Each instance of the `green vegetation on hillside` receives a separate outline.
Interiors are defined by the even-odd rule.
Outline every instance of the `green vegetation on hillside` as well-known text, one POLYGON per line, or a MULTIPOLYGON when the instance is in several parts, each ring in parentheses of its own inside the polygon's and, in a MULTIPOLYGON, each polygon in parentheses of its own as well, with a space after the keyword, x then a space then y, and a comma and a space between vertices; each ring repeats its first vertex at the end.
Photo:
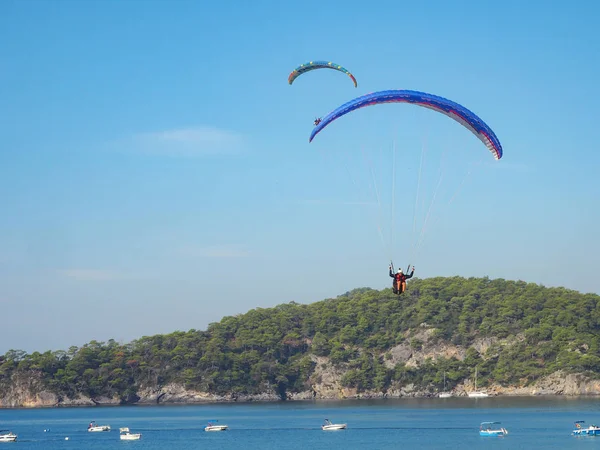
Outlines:
POLYGON ((359 389, 384 391, 390 387, 412 383, 423 389, 440 390, 445 371, 448 389, 472 375, 477 366, 479 387, 494 382, 504 385, 529 383, 556 370, 584 373, 596 378, 600 372, 600 324, 599 295, 512 281, 454 277, 450 278, 413 279, 405 296, 398 298, 389 290, 357 289, 335 298, 307 305, 291 303, 265 309, 260 308, 210 324, 206 331, 193 330, 141 338, 123 346, 111 340, 106 343, 93 341, 80 348, 73 347, 66 351, 27 354, 13 349, 0 358, 0 394, 11 388, 11 376, 16 373, 38 372, 49 389, 61 396, 85 395, 92 398, 118 396, 125 402, 136 401, 139 388, 160 386, 172 382, 203 391, 222 395, 253 394, 275 390, 283 399, 287 393, 309 390, 317 356, 329 357, 331 363, 344 370, 343 385, 359 389), (399 363, 389 369, 384 362, 391 359, 390 349, 405 342, 417 351, 424 344, 406 332, 425 327, 435 328, 433 341, 467 347, 478 338, 496 338, 484 355, 470 347, 464 360, 450 359, 427 360, 416 368, 399 363), (508 337, 510 345, 501 344, 508 337))

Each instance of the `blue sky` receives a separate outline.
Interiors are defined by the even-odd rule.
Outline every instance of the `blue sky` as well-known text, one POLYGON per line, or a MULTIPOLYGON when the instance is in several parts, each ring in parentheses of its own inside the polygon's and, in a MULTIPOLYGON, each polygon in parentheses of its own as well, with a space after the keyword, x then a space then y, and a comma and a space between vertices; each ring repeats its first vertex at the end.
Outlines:
POLYGON ((600 150, 596 134, 600 37, 595 29, 600 7, 595 2, 489 1, 365 2, 187 1, 3 1, 0 17, 0 197, 0 305, 11 317, 0 327, 0 353, 12 348, 45 351, 112 338, 126 342, 144 335, 202 328, 224 316, 291 301, 313 302, 362 286, 388 287, 387 266, 391 256, 398 265, 416 264, 418 277, 461 275, 515 279, 600 293, 598 220, 600 150), (494 129, 505 150, 500 162, 464 127, 435 112, 409 105, 384 105, 365 108, 338 119, 308 144, 313 119, 362 94, 385 89, 416 89, 447 97, 469 107, 494 129), (329 59, 349 68, 358 79, 358 89, 341 73, 325 70, 304 74, 289 87, 286 76, 301 62, 329 59))

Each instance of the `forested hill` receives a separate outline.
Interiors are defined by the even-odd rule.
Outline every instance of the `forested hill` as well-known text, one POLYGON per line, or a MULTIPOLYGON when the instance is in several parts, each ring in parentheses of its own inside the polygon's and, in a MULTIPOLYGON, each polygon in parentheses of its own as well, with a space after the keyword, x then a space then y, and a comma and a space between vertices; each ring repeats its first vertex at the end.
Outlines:
POLYGON ((600 296, 500 279, 452 277, 410 280, 407 292, 399 298, 389 289, 379 291, 366 288, 357 289, 337 297, 307 305, 288 302, 273 308, 257 309, 210 324, 206 331, 193 330, 141 338, 128 344, 93 342, 64 351, 28 354, 11 349, 0 360, 0 406, 31 406, 61 404, 116 403, 245 399, 336 398, 340 397, 426 395, 442 390, 445 373, 447 390, 454 389, 459 394, 471 389, 474 372, 478 369, 478 388, 487 388, 496 393, 559 393, 600 392, 600 345, 600 296))

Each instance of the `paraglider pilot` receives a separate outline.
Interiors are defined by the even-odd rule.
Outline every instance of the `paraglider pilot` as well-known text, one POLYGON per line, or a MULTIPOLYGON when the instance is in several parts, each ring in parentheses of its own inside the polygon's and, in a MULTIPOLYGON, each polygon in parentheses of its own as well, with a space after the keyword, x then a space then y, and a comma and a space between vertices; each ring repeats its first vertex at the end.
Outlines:
POLYGON ((405 292, 406 288, 406 280, 413 277, 414 271, 415 269, 413 265, 412 270, 409 275, 404 274, 400 267, 395 275, 393 272, 393 268, 390 264, 389 269, 389 276, 394 278, 393 285, 393 293, 400 295, 405 292))
POLYGON ((321 118, 317 118, 316 120, 315 118, 314 125, 315 126, 316 126, 320 124, 322 120, 321 118))

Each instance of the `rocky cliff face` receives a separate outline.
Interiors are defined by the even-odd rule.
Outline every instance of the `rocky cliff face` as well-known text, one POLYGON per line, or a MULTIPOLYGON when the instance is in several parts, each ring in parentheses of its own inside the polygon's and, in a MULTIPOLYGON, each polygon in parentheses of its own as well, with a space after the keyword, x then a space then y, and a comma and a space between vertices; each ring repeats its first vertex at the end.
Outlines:
MULTIPOLYGON (((576 396, 585 395, 600 395, 600 380, 593 380, 581 374, 567 374, 560 371, 540 379, 530 386, 502 386, 495 384, 486 387, 485 391, 491 396, 523 396, 556 395, 576 396)), ((438 395, 429 391, 423 391, 410 384, 393 386, 385 392, 377 391, 362 391, 362 392, 342 386, 340 382, 342 375, 336 370, 328 368, 326 363, 322 363, 320 382, 312 385, 312 391, 289 395, 291 400, 314 398, 315 399, 355 399, 378 398, 427 397, 434 397, 438 395)), ((453 396, 467 396, 468 392, 474 390, 474 386, 468 379, 462 384, 458 385, 453 391, 453 396)))
MULTIPOLYGON (((433 392, 420 390, 411 384, 404 385, 398 384, 392 386, 386 392, 374 391, 359 392, 341 385, 341 380, 345 372, 342 368, 334 366, 328 358, 313 356, 316 367, 309 381, 310 388, 303 392, 287 394, 287 400, 425 397, 436 396, 433 392)), ((38 407, 116 405, 123 403, 120 398, 91 398, 80 396, 74 398, 60 397, 50 391, 37 373, 16 373, 0 387, 0 407, 38 407)), ((426 359, 451 358, 464 359, 468 349, 435 339, 435 330, 422 326, 419 330, 406 333, 404 342, 388 351, 384 360, 387 367, 392 368, 400 362, 409 367, 420 366, 426 359)), ((495 385, 487 386, 486 390, 490 395, 519 396, 552 395, 600 395, 600 380, 594 380, 580 374, 568 374, 561 372, 556 372, 527 386, 506 386, 495 385)), ((158 387, 143 386, 138 389, 136 403, 141 404, 270 401, 281 401, 280 397, 274 389, 257 395, 240 395, 232 394, 223 396, 187 389, 183 385, 173 383, 158 387)), ((522 339, 522 335, 503 340, 483 339, 474 341, 471 346, 482 355, 493 345, 508 346, 522 339)), ((454 389, 454 396, 466 396, 468 392, 474 389, 472 381, 468 379, 454 389)))
POLYGON ((69 398, 61 398, 48 390, 39 374, 35 372, 14 374, 11 378, 10 382, 2 389, 3 395, 0 395, 0 408, 21 407, 48 407, 57 406, 61 404, 72 406, 92 406, 96 404, 93 400, 85 397, 69 398))
MULTIPOLYGON (((395 398, 406 397, 429 397, 438 395, 429 391, 419 390, 410 384, 393 386, 385 392, 371 391, 361 392, 341 386, 341 379, 345 372, 333 367, 327 358, 313 357, 317 364, 315 372, 311 378, 315 382, 312 386, 312 398, 323 399, 395 398)), ((462 361, 466 355, 468 348, 456 346, 447 342, 438 342, 434 337, 436 329, 423 327, 416 331, 407 332, 403 343, 390 349, 384 361, 388 368, 394 368, 399 362, 409 367, 417 367, 428 359, 435 361, 440 358, 455 358, 462 361), (419 343, 416 347, 414 341, 419 343)), ((558 371, 527 386, 504 386, 493 384, 485 389, 490 396, 504 395, 509 396, 564 395, 570 396, 587 395, 600 395, 600 380, 593 380, 581 374, 569 374, 558 371)), ((487 338, 475 340, 471 346, 479 353, 483 355, 493 346, 509 346, 525 338, 521 334, 501 340, 487 338)), ((472 380, 466 379, 454 389, 453 394, 457 396, 466 396, 468 392, 476 390, 472 380)), ((307 394, 303 393, 298 396, 303 399, 307 394)))

